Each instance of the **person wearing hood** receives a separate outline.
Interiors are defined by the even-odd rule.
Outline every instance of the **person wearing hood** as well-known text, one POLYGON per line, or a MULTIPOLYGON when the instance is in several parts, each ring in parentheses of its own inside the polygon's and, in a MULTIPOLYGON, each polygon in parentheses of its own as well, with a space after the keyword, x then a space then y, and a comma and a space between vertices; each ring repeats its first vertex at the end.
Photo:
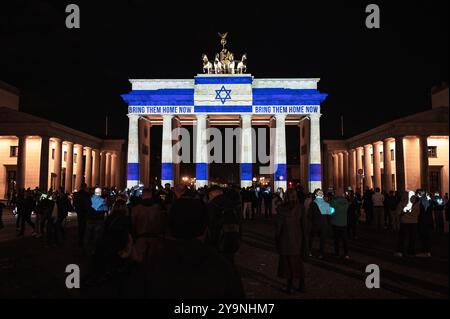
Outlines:
POLYGON ((420 212, 418 218, 418 233, 421 244, 422 252, 416 255, 418 257, 431 257, 431 237, 433 229, 433 221, 432 208, 431 197, 424 191, 421 190, 417 192, 420 202, 420 212))
POLYGON ((334 245, 335 255, 339 258, 339 249, 340 243, 342 240, 344 251, 344 255, 345 259, 349 259, 348 251, 347 234, 347 228, 348 210, 350 205, 346 198, 343 195, 342 191, 336 191, 336 195, 330 204, 330 206, 334 208, 335 212, 331 217, 331 224, 333 229, 334 245))
POLYGON ((310 205, 310 211, 308 215, 310 220, 311 228, 309 240, 309 256, 312 257, 312 249, 315 236, 319 236, 320 240, 320 250, 319 259, 323 258, 324 252, 325 238, 327 230, 328 222, 328 217, 333 213, 333 209, 330 207, 329 203, 324 200, 324 194, 322 190, 318 189, 315 193, 315 197, 314 201, 310 205))
POLYGON ((150 189, 144 189, 142 195, 142 200, 140 204, 132 208, 131 213, 132 235, 134 239, 135 247, 135 259, 138 261, 142 261, 146 255, 152 255, 159 250, 162 241, 165 236, 167 220, 166 212, 162 203, 158 196, 155 196, 150 189))
POLYGON ((400 216, 400 225, 398 247, 395 256, 402 257, 407 254, 411 256, 415 256, 415 243, 417 234, 417 230, 418 218, 420 211, 420 204, 419 200, 413 191, 408 191, 403 197, 402 204, 404 204, 403 210, 400 216), (408 243, 408 246, 405 244, 408 243))

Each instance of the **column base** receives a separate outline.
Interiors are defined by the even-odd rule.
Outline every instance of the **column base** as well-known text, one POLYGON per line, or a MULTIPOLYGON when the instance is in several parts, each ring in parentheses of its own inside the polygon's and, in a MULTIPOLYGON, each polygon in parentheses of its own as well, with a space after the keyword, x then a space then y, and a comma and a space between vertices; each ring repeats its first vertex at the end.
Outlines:
POLYGON ((246 187, 251 187, 253 185, 253 181, 251 180, 241 180, 240 184, 241 188, 243 187, 248 188, 246 187))
POLYGON ((285 193, 287 189, 287 181, 275 181, 274 184, 274 192, 275 192, 281 187, 285 193))
POLYGON ((174 180, 161 180, 161 183, 164 188, 165 184, 169 183, 171 187, 174 187, 174 180))
POLYGON ((206 180, 196 180, 195 186, 196 184, 196 189, 203 188, 201 187, 208 186, 208 181, 206 180))
POLYGON ((322 189, 322 182, 320 181, 310 181, 309 184, 309 192, 313 193, 314 191, 314 190, 318 189, 322 189))
POLYGON ((130 189, 134 187, 139 185, 139 181, 137 180, 127 180, 127 188, 130 189))

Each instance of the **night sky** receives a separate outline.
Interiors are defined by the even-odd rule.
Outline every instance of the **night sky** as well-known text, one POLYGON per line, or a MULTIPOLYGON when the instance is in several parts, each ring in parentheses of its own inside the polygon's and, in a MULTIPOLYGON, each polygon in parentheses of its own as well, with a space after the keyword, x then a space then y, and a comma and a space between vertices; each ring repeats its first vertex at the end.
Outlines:
POLYGON ((210 58, 220 50, 218 32, 229 32, 227 47, 239 58, 243 52, 248 54, 248 72, 257 77, 320 77, 319 90, 330 94, 322 108, 322 137, 327 138, 340 138, 340 115, 345 118, 345 135, 348 137, 395 118, 425 110, 430 106, 430 87, 448 80, 449 30, 448 14, 449 8, 448 1, 374 1, 381 7, 381 30, 370 30, 365 27, 365 6, 373 2, 357 1, 322 2, 316 1, 303 1, 288 5, 279 1, 263 4, 259 1, 243 4, 233 1, 224 2, 210 1, 201 6, 192 6, 188 0, 182 5, 175 1, 156 6, 153 1, 102 2, 98 1, 27 1, 18 0, 0 4, 0 79, 19 88, 21 92, 21 110, 47 118, 100 137, 105 135, 105 115, 110 119, 109 137, 126 138, 128 129, 126 106, 119 95, 130 90, 129 78, 192 78, 201 71, 201 55, 206 52, 210 58), (65 6, 70 3, 77 3, 81 10, 81 29, 66 29, 65 24, 65 6))

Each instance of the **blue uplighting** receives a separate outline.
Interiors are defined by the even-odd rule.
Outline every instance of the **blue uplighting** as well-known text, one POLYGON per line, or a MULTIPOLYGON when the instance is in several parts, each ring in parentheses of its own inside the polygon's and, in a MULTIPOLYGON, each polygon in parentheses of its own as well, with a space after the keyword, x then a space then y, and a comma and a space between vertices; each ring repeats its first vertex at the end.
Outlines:
POLYGON ((127 180, 134 181, 135 181, 139 180, 139 163, 128 163, 127 168, 127 180))
POLYGON ((208 168, 207 163, 196 163, 196 180, 199 180, 203 181, 208 180, 208 168))
POLYGON ((250 163, 241 163, 241 180, 244 181, 252 181, 252 164, 250 163))
POLYGON ((161 180, 173 180, 173 163, 162 163, 161 170, 161 180))
POLYGON ((309 167, 309 180, 314 182, 321 181, 321 164, 310 164, 309 167))
POLYGON ((277 181, 281 181, 286 180, 287 165, 285 164, 275 164, 276 170, 275 169, 274 180, 277 181))

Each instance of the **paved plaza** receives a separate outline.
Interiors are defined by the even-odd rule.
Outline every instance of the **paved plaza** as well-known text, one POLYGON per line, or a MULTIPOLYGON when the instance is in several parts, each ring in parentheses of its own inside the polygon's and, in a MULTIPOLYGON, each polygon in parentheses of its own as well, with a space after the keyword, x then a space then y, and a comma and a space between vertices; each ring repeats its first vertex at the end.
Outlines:
MULTIPOLYGON (((326 250, 328 253, 324 259, 310 258, 305 262, 306 282, 306 292, 287 295, 283 290, 284 281, 276 276, 278 258, 274 247, 275 216, 270 219, 259 219, 243 222, 243 243, 236 257, 236 262, 242 277, 247 297, 252 299, 267 298, 281 299, 286 298, 304 299, 333 298, 449 298, 448 273, 448 234, 433 235, 433 257, 429 259, 413 258, 399 258, 392 256, 396 243, 396 234, 385 231, 380 234, 364 225, 360 225, 358 239, 350 242, 349 246, 351 259, 347 260, 337 258, 332 255, 331 238, 327 242, 326 250), (369 264, 376 264, 380 267, 381 289, 367 289, 365 285, 365 267, 369 264)), ((68 234, 66 242, 60 247, 45 247, 45 242, 32 237, 29 227, 24 238, 15 238, 14 216, 7 209, 4 215, 5 228, 0 231, 0 298, 83 298, 82 293, 77 289, 69 290, 65 288, 65 266, 74 263, 80 265, 82 276, 86 271, 87 262, 76 245, 76 217, 71 216, 67 225, 68 234)))

